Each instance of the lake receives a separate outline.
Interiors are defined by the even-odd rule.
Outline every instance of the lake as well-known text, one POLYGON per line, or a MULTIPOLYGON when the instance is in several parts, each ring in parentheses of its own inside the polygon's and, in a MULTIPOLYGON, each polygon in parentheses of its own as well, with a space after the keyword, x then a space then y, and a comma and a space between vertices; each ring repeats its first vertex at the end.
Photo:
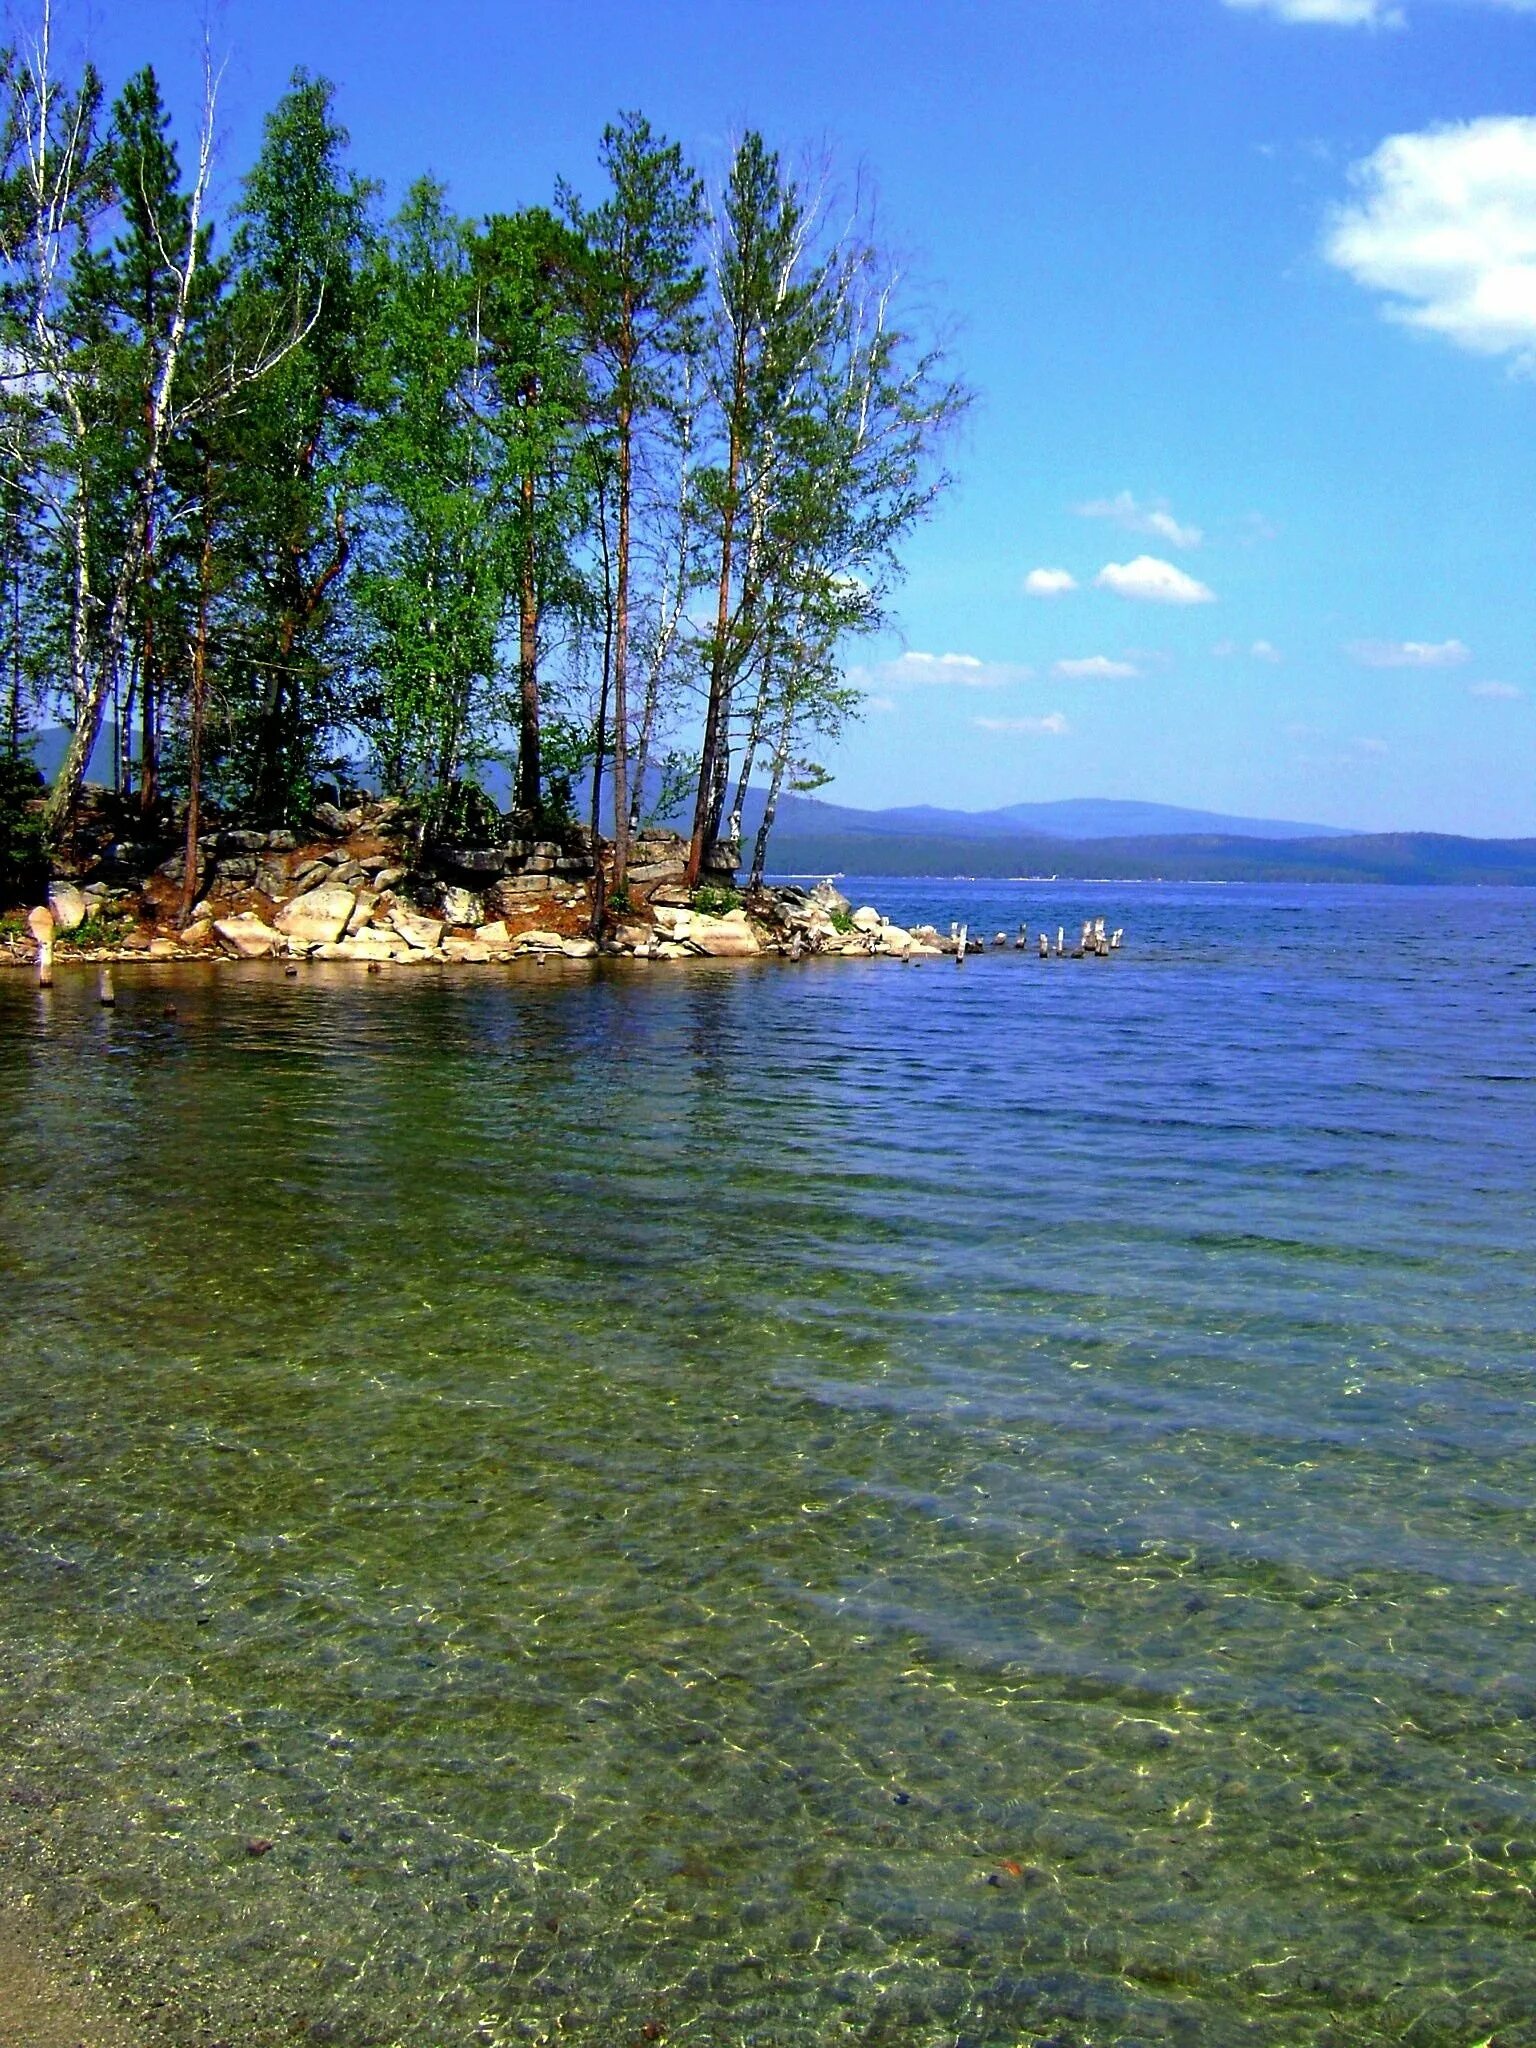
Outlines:
POLYGON ((116 1011, 98 1008, 93 970, 62 968, 52 995, 0 978, 0 1873, 163 2042, 762 2046, 1529 2044, 1536 2014, 1536 893, 898 882, 844 885, 902 919, 1039 930, 1101 914, 1128 937, 1111 960, 632 964, 385 973, 252 966, 119 969, 116 1011))

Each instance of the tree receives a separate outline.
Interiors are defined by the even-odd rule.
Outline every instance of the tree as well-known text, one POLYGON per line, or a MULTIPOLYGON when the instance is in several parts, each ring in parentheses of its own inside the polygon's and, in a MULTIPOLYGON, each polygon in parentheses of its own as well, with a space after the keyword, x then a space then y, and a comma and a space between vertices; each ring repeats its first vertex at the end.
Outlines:
POLYGON ((689 316, 704 286, 696 250, 705 212, 702 182, 685 163, 680 146, 657 137, 643 116, 631 112, 604 130, 600 154, 611 192, 601 205, 588 211, 568 191, 563 195, 567 216, 584 238, 588 252, 584 311, 589 347, 604 385, 604 421, 613 443, 614 497, 612 677, 614 757, 614 886, 622 888, 627 864, 630 815, 630 673, 636 484, 650 436, 669 410, 679 358, 691 346, 689 316))
POLYGON ((583 246, 573 231, 541 207, 492 217, 474 243, 473 258, 481 290, 481 327, 497 389, 499 433, 517 488, 513 528, 518 614, 517 767, 513 807, 536 825, 544 813, 540 679, 541 634, 550 607, 570 607, 582 594, 572 550, 589 517, 593 485, 583 426, 589 405, 576 304, 576 282, 582 270, 583 246))
POLYGON ((362 620, 362 661, 372 686, 362 699, 360 719, 387 787, 421 798, 430 830, 451 823, 458 782, 483 753, 502 627, 516 585, 518 478, 497 417, 481 326, 482 291, 472 266, 470 229, 449 211, 442 186, 425 179, 414 186, 369 267, 370 307, 364 385, 370 415, 360 435, 355 468, 371 513, 356 588, 362 620))
POLYGON ((335 119, 333 86, 300 70, 267 120, 261 150, 243 186, 233 244, 235 275, 231 321, 248 354, 296 336, 286 355, 246 398, 225 489, 242 597, 240 623, 225 662, 245 680, 235 746, 239 789, 252 815, 268 823, 284 821, 304 808, 321 742, 343 715, 333 679, 344 664, 344 580, 353 545, 349 456, 362 426, 360 274, 373 242, 369 210, 375 188, 344 168, 347 134, 335 119))
POLYGON ((810 257, 817 221, 806 192, 785 176, 778 156, 751 130, 735 150, 714 229, 712 395, 718 418, 723 461, 706 480, 706 496, 715 531, 715 622, 708 648, 709 669, 700 764, 688 861, 688 882, 696 884, 706 851, 718 836, 729 769, 729 724, 733 689, 753 651, 760 624, 757 612, 772 487, 787 410, 814 349, 822 268, 810 257))
MULTIPOLYGON (((832 738, 853 707, 837 661, 842 643, 886 624, 888 599, 901 573, 900 544, 950 480, 937 459, 942 439, 964 411, 970 396, 949 371, 941 343, 921 341, 895 318, 899 280, 875 244, 864 204, 856 202, 837 237, 824 234, 828 206, 814 202, 808 185, 789 181, 759 139, 748 135, 734 159, 722 214, 717 275, 723 342, 716 376, 726 461, 711 483, 718 544, 717 612, 689 871, 692 879, 719 833, 728 781, 734 691, 741 680, 756 678, 731 824, 736 833, 758 746, 772 732, 773 805, 803 731, 832 738)), ((759 879, 766 836, 761 836, 754 869, 759 879)))
MULTIPOLYGON (((177 382, 191 322, 198 307, 207 242, 203 217, 212 159, 216 82, 208 71, 195 177, 188 193, 180 192, 152 74, 142 74, 118 105, 109 151, 110 174, 124 193, 125 230, 114 259, 81 259, 69 298, 72 318, 67 328, 55 311, 61 230, 47 175, 50 109, 58 91, 46 77, 46 45, 34 63, 29 103, 23 107, 34 246, 32 374, 57 380, 57 399, 80 461, 99 455, 102 395, 108 408, 125 368, 140 399, 138 426, 127 451, 120 534, 115 537, 100 606, 91 591, 90 557, 106 511, 81 474, 73 544, 76 604, 72 633, 78 676, 76 722, 44 811, 45 830, 53 836, 74 807, 100 728, 103 709, 118 680, 136 602, 153 567, 156 511, 170 441, 180 422, 177 382)), ((151 705, 153 672, 143 682, 151 705)))

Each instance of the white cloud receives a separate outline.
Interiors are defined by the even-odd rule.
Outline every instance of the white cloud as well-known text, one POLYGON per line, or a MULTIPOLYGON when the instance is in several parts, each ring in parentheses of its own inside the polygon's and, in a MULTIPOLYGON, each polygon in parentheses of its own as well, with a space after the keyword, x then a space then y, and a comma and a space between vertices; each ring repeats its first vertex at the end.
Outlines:
POLYGON ((1536 366, 1536 117, 1491 117, 1390 137, 1351 172, 1357 197, 1335 211, 1324 244, 1325 257, 1363 286, 1390 295, 1390 317, 1442 335, 1467 351, 1513 355, 1527 366, 1536 366))
POLYGON ((971 655, 951 652, 938 655, 909 649, 899 658, 904 663, 934 668, 974 671, 983 668, 984 664, 979 658, 971 655))
POLYGON ((1159 500, 1150 505, 1142 505, 1129 490, 1122 490, 1113 498, 1087 501, 1076 508, 1080 516, 1111 520, 1124 530, 1162 540, 1166 544, 1181 548, 1198 548, 1204 537, 1198 526, 1181 522, 1175 518, 1165 501, 1159 500))
POLYGON ((1235 10, 1265 12, 1284 22, 1342 26, 1399 27, 1403 19, 1402 11, 1389 0, 1224 0, 1225 5, 1235 10))
POLYGON ((887 714, 895 712, 897 708, 896 701, 888 695, 872 695, 863 699, 863 708, 867 711, 879 714, 887 714))
POLYGON ((1071 680, 1112 680, 1138 677, 1142 671, 1132 663, 1099 655, 1089 657, 1058 660, 1054 665, 1054 673, 1059 677, 1071 680))
POLYGON ((1038 598, 1050 598, 1076 591, 1078 587, 1077 579, 1066 569, 1039 567, 1031 570, 1025 578, 1023 586, 1025 594, 1038 598))
POLYGON ((1375 669, 1438 669, 1463 665, 1470 657, 1470 648, 1454 637, 1442 643, 1366 641, 1353 643, 1349 651, 1358 665, 1375 669))
POLYGON ((970 654, 954 652, 936 654, 920 651, 909 651, 893 659, 870 666, 860 664, 847 670, 847 680, 856 688, 883 698, 918 687, 955 687, 971 689, 994 689, 1029 680, 1034 672, 1026 664, 988 661, 970 654))
POLYGON ((1215 594, 1208 587, 1171 564, 1143 554, 1127 564, 1110 563, 1103 568, 1096 579, 1097 585, 1126 598, 1182 606, 1214 602, 1215 594))
POLYGON ((1066 716, 1058 711, 1038 717, 998 718, 990 717, 977 717, 972 722, 978 728, 992 733, 1037 736, 1063 736, 1070 730, 1066 716))
POLYGON ((1252 658, 1270 665, 1276 665, 1282 662, 1283 657, 1279 650, 1269 641, 1260 639, 1254 642, 1249 651, 1252 658))
POLYGON ((1511 701, 1522 699, 1525 693, 1518 686, 1502 681, 1483 681, 1469 685, 1469 694, 1477 698, 1490 700, 1511 701))

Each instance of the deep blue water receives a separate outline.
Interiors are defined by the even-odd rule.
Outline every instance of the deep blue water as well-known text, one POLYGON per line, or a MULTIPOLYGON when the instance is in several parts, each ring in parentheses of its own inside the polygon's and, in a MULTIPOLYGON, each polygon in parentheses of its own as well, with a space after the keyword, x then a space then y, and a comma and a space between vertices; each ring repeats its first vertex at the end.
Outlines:
POLYGON ((0 1658, 0 1860, 166 2040, 509 2042, 865 2043, 1518 2044, 1536 2041, 1536 1356, 1536 897, 1523 892, 843 882, 899 920, 1052 930, 1098 914, 1128 935, 1114 959, 645 965, 361 975, 346 968, 123 971, 113 1014, 66 972, 52 997, 0 982, 0 1271, 9 1337, 0 1384, 0 1658))

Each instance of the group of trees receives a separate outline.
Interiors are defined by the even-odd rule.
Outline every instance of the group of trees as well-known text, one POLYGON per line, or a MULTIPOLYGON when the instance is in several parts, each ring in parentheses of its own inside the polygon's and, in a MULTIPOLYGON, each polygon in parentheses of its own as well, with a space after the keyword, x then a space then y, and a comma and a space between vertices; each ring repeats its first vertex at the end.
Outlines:
POLYGON ((716 192, 641 115, 625 115, 600 140, 601 192, 590 202, 562 182, 549 203, 468 222, 426 178, 387 216, 378 187, 352 171, 329 84, 299 73, 267 120, 261 148, 225 221, 212 218, 214 80, 185 166, 153 70, 133 76, 110 106, 94 71, 58 76, 45 20, 36 45, 0 58, 0 579, 6 663, 0 757, 13 769, 39 726, 62 723, 70 738, 45 802, 46 831, 65 829, 104 730, 116 733, 115 785, 150 818, 184 801, 190 837, 209 802, 260 824, 298 819, 321 782, 350 771, 415 801, 429 831, 464 837, 489 822, 486 770, 501 762, 525 823, 550 829, 582 812, 614 841, 611 882, 620 887, 643 807, 691 819, 691 872, 737 828, 751 778, 766 779, 768 824, 780 790, 816 779, 811 758, 856 707, 840 666, 848 641, 885 623, 903 540, 943 486, 942 439, 966 402, 939 345, 907 319, 865 195, 788 165, 754 132, 731 149, 716 192))

